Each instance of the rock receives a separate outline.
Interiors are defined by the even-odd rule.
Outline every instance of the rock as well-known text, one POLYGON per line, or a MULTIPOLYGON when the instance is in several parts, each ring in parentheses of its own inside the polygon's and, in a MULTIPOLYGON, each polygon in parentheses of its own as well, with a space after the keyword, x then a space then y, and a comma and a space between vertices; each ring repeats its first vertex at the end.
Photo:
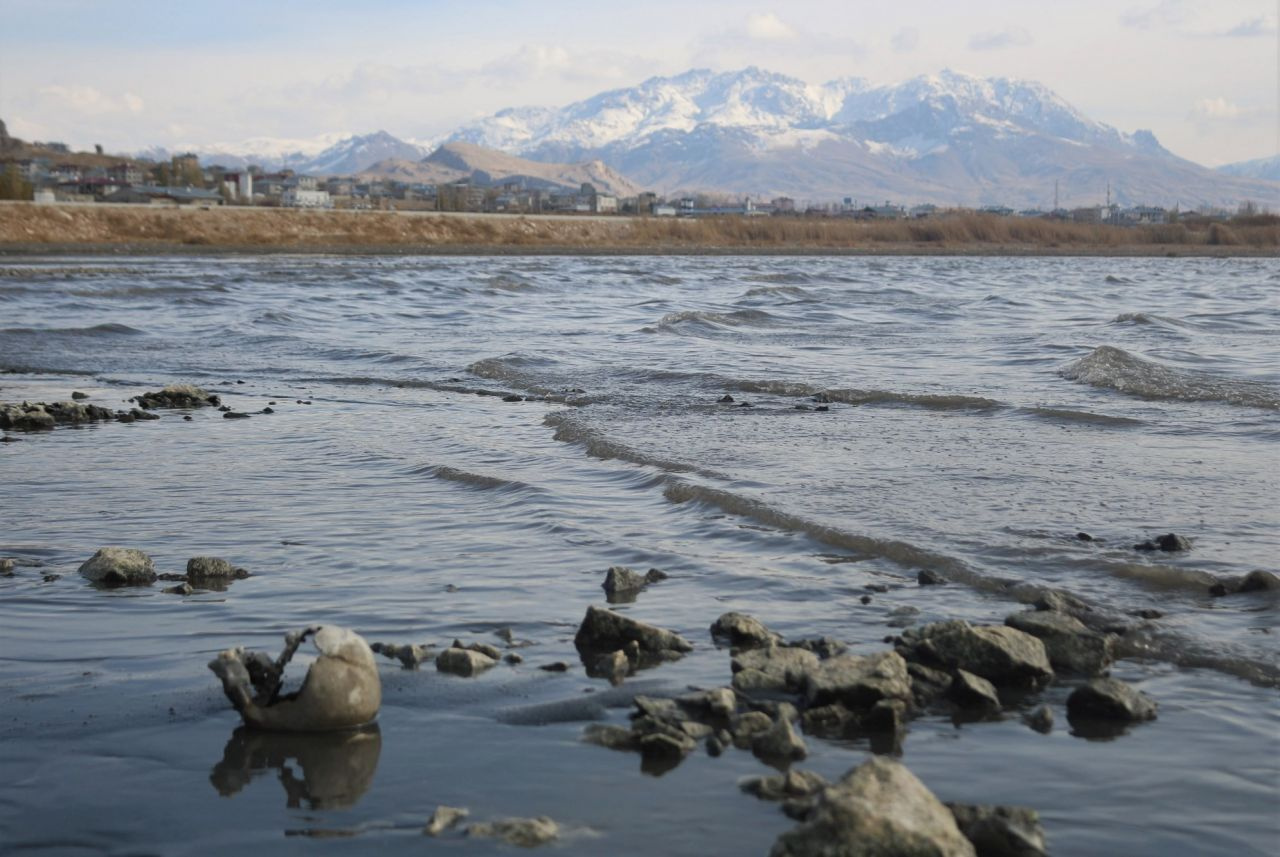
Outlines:
POLYGON ((595 678, 604 678, 615 684, 619 683, 631 672, 631 661, 623 650, 618 650, 610 653, 598 655, 584 662, 588 676, 595 678))
POLYGON ((537 847, 556 840, 559 836, 559 825, 549 817, 541 816, 534 818, 510 818, 470 825, 467 829, 468 836, 500 839, 510 844, 522 847, 537 847))
POLYGON ((221 680, 224 692, 248 726, 270 730, 312 732, 348 729, 368 723, 376 717, 381 701, 380 681, 372 650, 357 633, 335 626, 313 626, 286 635, 286 645, 281 655, 274 660, 264 653, 235 648, 221 652, 208 666, 221 680), (284 669, 301 643, 310 637, 321 655, 310 667, 298 693, 281 696, 284 669))
POLYGON ((1114 637, 1091 630, 1071 615, 1052 611, 1029 611, 1010 614, 1005 621, 1006 625, 1032 635, 1041 640, 1053 667, 1078 674, 1097 675, 1114 661, 1114 637))
POLYGON ((184 596, 188 596, 194 593, 194 589, 189 583, 183 582, 176 586, 163 589, 162 592, 166 594, 175 594, 184 596))
POLYGON ((655 760, 679 761, 696 747, 696 741, 682 731, 675 735, 668 731, 656 731, 641 734, 637 742, 638 749, 646 759, 655 760))
POLYGON ((628 644, 634 644, 641 660, 669 660, 677 658, 692 650, 692 646, 678 634, 646 624, 606 609, 590 605, 575 637, 575 645, 580 653, 594 655, 627 649, 628 644))
POLYGON ((733 688, 738 691, 799 692, 803 684, 804 676, 821 662, 817 655, 804 649, 782 646, 771 646, 736 652, 731 662, 733 688))
POLYGON ((1150 551, 1178 552, 1190 550, 1191 545, 1188 539, 1174 533, 1168 533, 1132 546, 1135 550, 1151 552, 1150 551))
POLYGON ((510 665, 518 665, 523 663, 524 659, 521 655, 511 652, 504 655, 503 660, 510 665))
POLYGON ((524 397, 516 394, 507 394, 502 397, 502 401, 509 403, 520 402, 524 401, 524 397))
POLYGON ((1159 610, 1151 608, 1143 608, 1129 611, 1128 615, 1147 620, 1152 620, 1162 618, 1165 614, 1159 610))
POLYGON ((1071 614, 1091 611, 1089 605, 1077 597, 1063 590, 1051 589, 1043 589, 1033 605, 1037 611, 1054 611, 1071 614))
POLYGON ((496 664, 496 659, 482 652, 460 648, 452 647, 442 651, 435 659, 437 671, 449 673, 465 677, 472 677, 488 669, 496 664))
POLYGON ((548 672, 557 672, 561 673, 569 671, 570 667, 568 663, 561 661, 558 661, 546 664, 540 665, 537 669, 548 672))
POLYGON ((159 391, 142 394, 131 399, 141 407, 149 409, 160 408, 191 408, 220 405, 219 397, 208 393, 199 387, 183 384, 172 384, 159 391))
POLYGON ((634 751, 639 749, 639 737, 630 729, 610 724, 593 723, 588 725, 584 731, 583 737, 585 741, 610 749, 624 751, 634 751))
POLYGON ((1268 571, 1256 570, 1246 574, 1239 586, 1238 591, 1244 593, 1258 591, 1273 591, 1280 590, 1280 576, 1268 571))
POLYGON ((726 394, 716 401, 717 403, 724 404, 731 404, 735 402, 734 396, 726 394))
POLYGON ((985 715, 996 714, 1001 711, 1002 706, 995 688, 989 681, 959 668, 953 676, 948 692, 949 698, 963 709, 985 715))
POLYGON ((709 628, 713 639, 727 640, 732 647, 745 649, 767 646, 781 641, 781 636, 768 630, 764 624, 750 615, 734 612, 729 612, 720 616, 709 628))
POLYGON ((1086 532, 1081 531, 1076 533, 1075 538, 1080 541, 1087 542, 1092 542, 1095 540, 1093 536, 1086 532))
POLYGON ((432 656, 433 652, 429 647, 420 645, 386 643, 376 642, 371 645, 371 650, 375 653, 391 659, 398 660, 406 669, 415 669, 423 662, 432 656))
POLYGON ((908 672, 912 686, 912 696, 916 704, 922 707, 926 706, 947 691, 951 685, 952 677, 949 672, 928 667, 918 663, 913 662, 907 664, 908 672))
POLYGON ((480 653, 496 661, 501 657, 502 653, 497 647, 488 644, 476 642, 464 644, 456 638, 451 644, 451 648, 458 649, 462 649, 480 653))
POLYGON ((90 580, 107 585, 140 585, 152 583, 156 578, 152 559, 142 551, 130 548, 112 547, 102 547, 93 556, 79 567, 79 573, 90 580))
POLYGON ((748 747, 757 735, 762 734, 772 728, 773 720, 768 714, 758 711, 750 711, 736 716, 732 719, 731 732, 735 745, 748 747))
POLYGON ((808 751, 805 742, 795 731, 790 721, 784 717, 780 717, 772 723, 770 728, 754 737, 751 743, 752 753, 764 761, 786 767, 792 761, 807 758, 808 751))
POLYGON ((81 400, 88 399, 89 395, 85 393, 78 391, 74 391, 70 394, 73 400, 81 400))
POLYGON ((867 709, 883 699, 898 699, 908 703, 912 700, 912 689, 905 660, 897 652, 889 651, 865 656, 846 654, 822 661, 803 674, 803 693, 810 707, 839 703, 851 710, 867 709))
POLYGON ((862 595, 859 600, 861 604, 865 605, 869 605, 872 601, 872 597, 869 595, 862 595))
POLYGON ((1033 729, 1038 732, 1046 734, 1052 731, 1054 723, 1054 717, 1052 709, 1046 704, 1042 704, 1024 717, 1024 721, 1033 729))
POLYGON ((14 559, 10 558, 0 558, 0 576, 9 576, 13 575, 16 563, 14 559))
POLYGON ((946 806, 952 813, 961 832, 973 845, 980 857, 1043 857, 1047 854, 1045 838, 1038 814, 1035 810, 1023 807, 967 804, 947 802, 946 806))
POLYGON ((753 777, 740 781, 739 786, 742 791, 764 800, 780 801, 785 799, 809 797, 828 786, 827 780, 816 772, 791 770, 784 774, 764 777, 753 777))
POLYGON ((728 720, 737 712, 737 696, 731 688, 722 687, 711 690, 684 695, 673 700, 680 708, 691 716, 701 720, 728 720))
POLYGON ((607 569, 606 578, 602 586, 611 603, 634 600, 634 596, 650 584, 667 579, 668 575, 657 569, 651 569, 643 575, 629 568, 621 566, 614 566, 607 569))
POLYGON ((1068 716, 1073 719, 1102 719, 1126 722, 1139 722, 1157 718, 1157 704, 1148 697, 1124 682, 1111 678, 1096 678, 1072 692, 1067 701, 1068 716))
POLYGON ((848 646, 843 642, 828 636, 807 638, 786 642, 785 646, 803 649, 813 653, 822 659, 834 657, 846 651, 848 646))
POLYGON ((423 831, 427 835, 436 836, 455 825, 470 814, 467 808, 458 808, 441 805, 434 810, 423 831))
POLYGON ((909 605, 905 605, 894 608, 889 611, 886 624, 891 627, 896 627, 905 628, 914 625, 920 612, 919 608, 909 605))
POLYGON ((1053 673, 1043 642, 1029 634, 1006 626, 972 626, 963 619, 934 623, 919 629, 904 632, 903 643, 897 650, 907 659, 947 669, 963 669, 999 685, 1038 687, 1052 679, 1053 673))
POLYGON ((799 825, 779 837, 770 853, 772 857, 976 857, 974 847, 961 833, 951 812, 901 763, 881 757, 873 757, 848 773, 837 783, 822 790, 799 825))
POLYGON ((227 581, 247 578, 249 574, 247 570, 233 566, 227 560, 217 557, 209 557, 194 557, 189 559, 186 566, 186 573, 189 581, 195 583, 201 580, 208 580, 227 581))
POLYGON ((52 430, 55 425, 54 416, 45 411, 43 405, 30 405, 24 402, 23 405, 0 405, 0 428, 32 431, 39 430, 52 430))
POLYGON ((889 586, 885 584, 876 583, 866 584, 864 588, 872 592, 883 594, 889 592, 889 586))
POLYGON ((923 569, 918 573, 917 580, 918 584, 922 586, 931 585, 943 585, 947 583, 947 580, 931 569, 923 569))
POLYGON ((223 419, 247 419, 251 417, 251 415, 243 412, 228 411, 223 413, 223 419))

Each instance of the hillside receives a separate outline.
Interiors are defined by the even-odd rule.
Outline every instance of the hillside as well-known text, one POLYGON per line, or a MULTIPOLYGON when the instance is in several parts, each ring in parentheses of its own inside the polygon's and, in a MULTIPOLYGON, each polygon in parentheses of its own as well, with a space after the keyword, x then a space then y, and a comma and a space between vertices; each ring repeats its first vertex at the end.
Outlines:
POLYGON ((576 164, 549 163, 521 158, 499 151, 463 142, 452 142, 441 147, 420 162, 394 158, 377 163, 362 172, 362 176, 388 178, 406 182, 445 183, 469 177, 487 184, 519 180, 531 187, 577 189, 582 183, 591 183, 600 191, 619 196, 631 196, 642 190, 634 183, 599 160, 576 164))

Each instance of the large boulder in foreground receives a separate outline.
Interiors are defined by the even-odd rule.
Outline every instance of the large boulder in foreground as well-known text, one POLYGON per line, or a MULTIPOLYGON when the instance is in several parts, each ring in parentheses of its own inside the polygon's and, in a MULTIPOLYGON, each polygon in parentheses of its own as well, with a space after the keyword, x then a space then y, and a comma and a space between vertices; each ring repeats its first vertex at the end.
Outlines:
POLYGON ((997 686, 1038 687, 1048 683, 1054 675, 1044 644, 1034 636, 1008 626, 972 626, 964 620, 952 620, 932 624, 904 632, 898 651, 905 659, 948 669, 962 669, 986 679, 997 686))
POLYGON ((143 585, 153 583, 157 577, 152 559, 142 551, 136 549, 110 546, 101 548, 87 561, 80 566, 79 573, 94 582, 115 586, 122 585, 143 585))
POLYGON ((369 723, 376 718, 381 702, 380 679, 372 650, 361 636, 350 630, 336 626, 312 626, 287 634, 283 653, 274 659, 262 652, 248 651, 239 647, 221 652, 207 665, 220 680, 225 694, 248 726, 267 730, 297 732, 318 732, 349 729, 369 723), (298 693, 282 694, 284 670, 301 643, 311 638, 320 656, 309 668, 298 693))
POLYGON ((610 610, 590 605, 575 637, 575 646, 582 655, 608 654, 615 651, 632 649, 637 650, 642 660, 669 660, 677 658, 692 650, 692 645, 678 634, 636 620, 610 610))
POLYGON ((779 837, 770 853, 771 857, 976 857, 975 848, 959 829, 952 813, 901 763, 877 755, 848 773, 839 782, 820 793, 800 824, 779 837))

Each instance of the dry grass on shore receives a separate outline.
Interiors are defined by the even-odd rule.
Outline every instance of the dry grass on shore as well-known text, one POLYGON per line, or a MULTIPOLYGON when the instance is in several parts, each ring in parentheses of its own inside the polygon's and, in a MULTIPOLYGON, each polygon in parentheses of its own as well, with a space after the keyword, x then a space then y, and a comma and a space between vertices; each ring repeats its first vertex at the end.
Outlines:
POLYGON ((600 249, 669 252, 726 251, 974 252, 1161 253, 1168 251, 1265 253, 1280 248, 1280 217, 1265 215, 1219 223, 1196 221, 1126 228, 978 214, 963 214, 911 221, 862 221, 804 217, 675 219, 669 218, 551 218, 508 216, 446 216, 385 212, 310 211, 230 208, 205 209, 108 206, 0 204, 0 248, 127 246, 131 249, 160 251, 175 247, 259 250, 395 250, 428 252, 453 248, 490 248, 505 252, 600 249))

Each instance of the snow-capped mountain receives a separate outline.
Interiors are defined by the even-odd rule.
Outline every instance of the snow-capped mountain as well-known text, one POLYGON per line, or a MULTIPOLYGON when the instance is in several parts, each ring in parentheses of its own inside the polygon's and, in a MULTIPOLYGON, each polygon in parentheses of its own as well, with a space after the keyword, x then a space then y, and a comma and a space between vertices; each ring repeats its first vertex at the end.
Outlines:
POLYGON ((401 140, 382 130, 371 134, 346 138, 331 146, 295 168, 298 172, 320 175, 348 175, 360 172, 379 162, 391 159, 408 160, 417 160, 426 156, 429 150, 415 144, 401 140))
POLYGON ((1231 176, 1259 179, 1280 182, 1280 155, 1262 158, 1225 165, 1217 168, 1218 172, 1231 176))
POLYGON ((1280 200, 1280 187, 1227 177, 1172 155, 1146 130, 1128 134, 1088 118, 1042 84, 1005 78, 984 79, 949 71, 879 87, 851 77, 817 85, 752 67, 734 72, 691 71, 672 77, 655 77, 635 87, 606 92, 563 108, 515 108, 464 126, 448 137, 542 161, 571 162, 598 159, 656 191, 715 190, 767 196, 782 195, 818 200, 850 196, 869 201, 888 198, 963 205, 1000 204, 1047 207, 1053 203, 1056 181, 1063 206, 1103 203, 1110 184, 1112 200, 1124 204, 1230 204, 1243 199, 1280 200))

